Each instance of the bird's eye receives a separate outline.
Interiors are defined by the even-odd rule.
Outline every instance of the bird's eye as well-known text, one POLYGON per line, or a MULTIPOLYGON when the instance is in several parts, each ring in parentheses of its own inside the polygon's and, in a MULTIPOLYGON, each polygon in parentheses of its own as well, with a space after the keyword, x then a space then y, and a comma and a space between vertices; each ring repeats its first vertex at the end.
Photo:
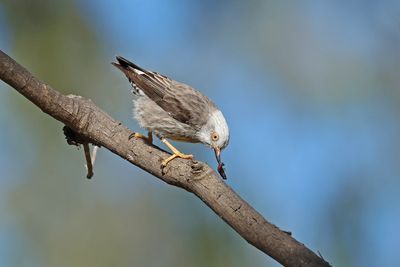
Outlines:
POLYGON ((217 141, 219 138, 219 137, 218 133, 214 132, 213 132, 211 136, 211 137, 213 141, 217 141))

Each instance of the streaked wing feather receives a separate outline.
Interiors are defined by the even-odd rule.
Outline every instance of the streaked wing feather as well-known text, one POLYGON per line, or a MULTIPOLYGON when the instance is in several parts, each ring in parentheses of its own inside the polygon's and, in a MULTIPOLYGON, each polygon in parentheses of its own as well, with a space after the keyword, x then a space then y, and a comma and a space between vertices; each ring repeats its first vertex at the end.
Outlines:
POLYGON ((208 118, 207 114, 216 107, 207 97, 185 84, 172 80, 167 77, 154 72, 148 71, 143 69, 123 58, 117 56, 117 59, 120 64, 113 64, 117 67, 147 95, 151 99, 156 103, 172 117, 177 120, 188 125, 198 128, 205 124, 208 118), (134 71, 134 69, 140 70, 140 74, 134 71))

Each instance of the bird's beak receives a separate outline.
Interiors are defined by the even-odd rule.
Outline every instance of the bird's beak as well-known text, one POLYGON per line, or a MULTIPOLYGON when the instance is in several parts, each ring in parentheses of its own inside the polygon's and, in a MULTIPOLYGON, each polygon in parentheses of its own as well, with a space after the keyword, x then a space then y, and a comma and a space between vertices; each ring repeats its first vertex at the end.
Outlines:
POLYGON ((220 148, 215 146, 216 147, 213 147, 215 154, 218 164, 221 164, 221 158, 220 156, 221 152, 220 148))

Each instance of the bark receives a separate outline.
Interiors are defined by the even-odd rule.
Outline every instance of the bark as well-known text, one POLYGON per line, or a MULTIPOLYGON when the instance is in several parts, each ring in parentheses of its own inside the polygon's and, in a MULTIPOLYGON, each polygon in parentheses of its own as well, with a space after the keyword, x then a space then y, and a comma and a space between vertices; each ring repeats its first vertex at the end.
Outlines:
POLYGON ((220 217, 248 242, 273 258, 285 266, 331 266, 327 262, 296 240, 287 232, 281 230, 269 222, 235 192, 205 163, 188 160, 176 159, 170 162, 166 168, 161 169, 161 161, 170 155, 155 146, 146 144, 143 140, 128 138, 132 131, 118 121, 114 119, 98 107, 89 99, 73 95, 64 95, 39 80, 28 71, 0 50, 0 78, 36 105, 45 113, 61 122, 91 142, 106 148, 115 154, 148 172, 167 183, 184 189, 196 195, 220 217))

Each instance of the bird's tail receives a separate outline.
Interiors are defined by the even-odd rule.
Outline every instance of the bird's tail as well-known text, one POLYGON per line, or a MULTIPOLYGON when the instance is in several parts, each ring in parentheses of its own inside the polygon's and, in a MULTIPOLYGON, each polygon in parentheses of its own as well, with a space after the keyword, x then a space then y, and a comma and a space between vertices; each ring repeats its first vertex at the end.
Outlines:
POLYGON ((147 71, 130 61, 120 56, 116 56, 118 63, 112 62, 112 64, 126 74, 127 70, 131 69, 136 70, 138 70, 142 72, 147 73, 147 71))
POLYGON ((124 73, 128 79, 132 87, 133 88, 132 93, 136 95, 144 95, 144 94, 141 89, 137 86, 135 82, 137 79, 138 75, 145 73, 147 73, 147 71, 126 59, 120 56, 117 56, 116 58, 118 62, 112 62, 112 64, 124 73))

